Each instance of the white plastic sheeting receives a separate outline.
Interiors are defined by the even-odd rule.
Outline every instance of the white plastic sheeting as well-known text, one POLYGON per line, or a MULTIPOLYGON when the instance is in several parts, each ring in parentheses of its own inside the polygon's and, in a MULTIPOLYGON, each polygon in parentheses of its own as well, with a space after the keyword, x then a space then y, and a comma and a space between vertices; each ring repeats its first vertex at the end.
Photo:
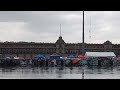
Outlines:
POLYGON ((115 52, 87 52, 86 51, 85 56, 90 57, 115 57, 117 56, 113 53, 115 52))

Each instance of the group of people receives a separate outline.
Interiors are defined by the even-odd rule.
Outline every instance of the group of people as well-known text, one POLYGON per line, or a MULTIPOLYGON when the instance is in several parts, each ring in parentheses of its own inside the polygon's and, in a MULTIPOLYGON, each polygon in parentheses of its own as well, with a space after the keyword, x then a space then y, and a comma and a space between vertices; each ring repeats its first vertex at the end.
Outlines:
POLYGON ((0 66, 13 66, 20 65, 20 61, 19 60, 11 59, 1 59, 0 62, 0 66))
MULTIPOLYGON (((4 65, 8 66, 6 65, 10 66, 11 64, 11 66, 20 65, 29 65, 36 66, 45 67, 43 66, 47 67, 52 66, 52 67, 57 66, 63 66, 61 67, 66 66, 81 66, 84 64, 81 64, 82 62, 81 63, 79 62, 83 60, 78 60, 75 64, 74 60, 70 59, 69 60, 69 61, 66 65, 66 61, 68 60, 62 60, 64 59, 59 60, 55 60, 41 59, 37 59, 23 60, 16 60, 12 59, 10 60, 4 59, 6 60, 0 60, 1 61, 0 65, 4 65)), ((105 60, 109 61, 106 63, 112 66, 113 66, 116 59, 114 58, 104 58, 98 57, 100 58, 96 58, 97 61, 98 59, 97 64, 98 66, 102 66, 103 65, 105 60)), ((86 60, 87 61, 87 65, 90 66, 94 64, 90 63, 93 61, 93 58, 88 58, 90 59, 86 60)))
POLYGON ((47 67, 52 66, 50 67, 63 66, 61 67, 66 66, 73 66, 74 64, 73 60, 69 60, 71 61, 67 64, 66 65, 65 60, 61 59, 62 60, 58 60, 52 59, 54 60, 45 59, 47 60, 41 59, 32 59, 31 65, 34 66, 36 66, 45 67, 43 66, 47 67))
MULTIPOLYGON (((114 57, 97 57, 95 58, 98 62, 97 63, 98 66, 107 65, 113 66, 115 62, 117 59, 114 57), (106 61, 106 62, 105 63, 105 61, 106 61)), ((93 61, 93 58, 90 58, 86 61, 89 63, 87 63, 89 67, 91 64, 90 62, 93 61)))

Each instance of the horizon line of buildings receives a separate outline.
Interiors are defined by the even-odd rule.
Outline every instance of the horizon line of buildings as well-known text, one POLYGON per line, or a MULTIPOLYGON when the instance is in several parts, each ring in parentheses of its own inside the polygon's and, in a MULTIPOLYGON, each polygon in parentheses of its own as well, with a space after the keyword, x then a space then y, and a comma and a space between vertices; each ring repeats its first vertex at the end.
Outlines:
MULTIPOLYGON (((9 41, 5 42, 0 42, 0 51, 1 57, 10 56, 16 56, 26 58, 24 59, 32 58, 36 55, 38 54, 42 54, 46 56, 48 56, 55 53, 60 55, 62 56, 66 56, 71 54, 74 55, 78 55, 82 54, 82 43, 65 43, 65 42, 62 38, 62 36, 60 36, 58 40, 54 43, 45 43, 39 42, 41 43, 35 42, 8 42, 9 41)), ((114 52, 116 55, 120 55, 120 44, 113 44, 108 40, 102 44, 89 43, 85 43, 85 52, 114 52)))

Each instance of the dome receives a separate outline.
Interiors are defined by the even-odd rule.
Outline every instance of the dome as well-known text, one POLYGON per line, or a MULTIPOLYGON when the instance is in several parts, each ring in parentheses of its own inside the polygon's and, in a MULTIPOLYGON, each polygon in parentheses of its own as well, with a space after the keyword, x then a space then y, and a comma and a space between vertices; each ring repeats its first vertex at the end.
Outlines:
POLYGON ((108 39, 105 43, 104 41, 104 44, 108 45, 112 44, 108 39))

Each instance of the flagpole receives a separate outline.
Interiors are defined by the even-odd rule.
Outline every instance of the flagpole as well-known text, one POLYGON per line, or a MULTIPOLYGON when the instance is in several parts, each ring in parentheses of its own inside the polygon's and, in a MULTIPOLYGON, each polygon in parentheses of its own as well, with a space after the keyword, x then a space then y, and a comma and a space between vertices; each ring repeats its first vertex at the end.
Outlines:
POLYGON ((83 12, 83 26, 82 39, 82 55, 84 55, 84 10, 83 12))

